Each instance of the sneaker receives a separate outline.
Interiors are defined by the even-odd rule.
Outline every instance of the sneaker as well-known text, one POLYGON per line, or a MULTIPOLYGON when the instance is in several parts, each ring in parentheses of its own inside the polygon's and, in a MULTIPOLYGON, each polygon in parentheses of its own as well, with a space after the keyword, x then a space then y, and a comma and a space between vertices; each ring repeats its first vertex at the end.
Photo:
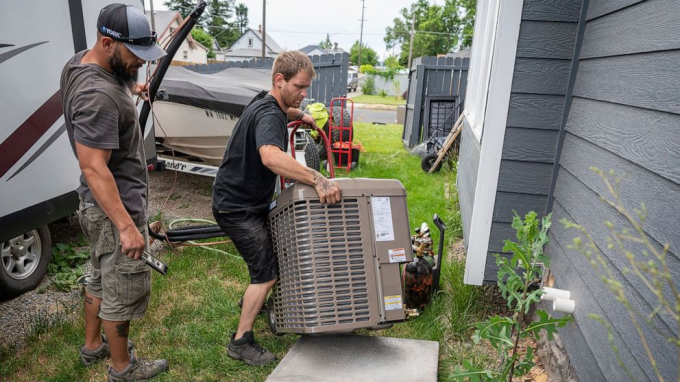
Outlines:
POLYGON ((232 336, 227 348, 227 353, 229 357, 237 360, 241 360, 250 365, 255 366, 262 366, 276 361, 277 359, 275 355, 255 342, 253 332, 249 331, 244 334, 242 338, 238 340, 234 340, 235 332, 232 336))
MULTIPOLYGON (((98 349, 93 350, 89 350, 84 347, 86 346, 81 347, 80 354, 80 358, 82 362, 85 366, 88 366, 103 359, 110 357, 110 349, 107 340, 106 336, 102 333, 101 335, 102 343, 98 349)), ((129 340, 128 341, 128 351, 131 351, 135 345, 129 340)))
POLYGON ((130 362, 126 368, 121 372, 117 372, 110 366, 107 382, 148 381, 169 370, 168 361, 164 359, 155 360, 151 361, 137 358, 133 349, 130 353, 130 362))

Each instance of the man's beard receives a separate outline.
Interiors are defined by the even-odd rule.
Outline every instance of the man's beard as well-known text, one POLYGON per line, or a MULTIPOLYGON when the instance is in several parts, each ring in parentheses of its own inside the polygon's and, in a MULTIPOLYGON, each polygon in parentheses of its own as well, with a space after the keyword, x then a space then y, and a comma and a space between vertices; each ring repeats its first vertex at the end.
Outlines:
POLYGON ((282 94, 282 98, 284 102, 285 105, 290 108, 299 108, 300 104, 295 94, 282 94))
POLYGON ((112 70, 113 74, 117 81, 120 85, 129 89, 133 89, 136 83, 137 79, 137 74, 138 70, 129 68, 122 60, 120 54, 118 47, 116 47, 113 54, 108 59, 108 64, 112 70))

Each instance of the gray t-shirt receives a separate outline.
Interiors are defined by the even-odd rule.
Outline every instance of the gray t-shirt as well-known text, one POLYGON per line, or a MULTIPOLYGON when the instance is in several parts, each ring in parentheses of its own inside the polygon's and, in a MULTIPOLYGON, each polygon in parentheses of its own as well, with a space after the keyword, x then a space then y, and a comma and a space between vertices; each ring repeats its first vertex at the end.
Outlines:
MULTIPOLYGON (((75 142, 93 148, 111 150, 111 156, 107 165, 115 180, 123 205, 137 226, 146 225, 147 172, 143 152, 142 136, 135 106, 130 90, 120 85, 114 76, 96 64, 79 64, 87 51, 82 51, 74 56, 64 67, 61 77, 61 91, 63 112, 69 138, 75 154, 75 142)), ((87 183, 85 177, 81 174, 80 185, 77 189, 78 194, 87 202, 97 204, 87 183)))

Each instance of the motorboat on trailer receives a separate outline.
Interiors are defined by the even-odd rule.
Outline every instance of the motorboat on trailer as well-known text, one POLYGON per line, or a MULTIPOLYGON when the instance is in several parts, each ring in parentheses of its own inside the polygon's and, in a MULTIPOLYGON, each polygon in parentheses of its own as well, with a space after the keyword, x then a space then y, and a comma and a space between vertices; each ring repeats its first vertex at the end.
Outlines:
POLYGON ((234 128, 245 107, 260 93, 271 89, 271 69, 229 68, 213 74, 201 74, 179 66, 171 66, 168 70, 160 86, 159 93, 153 105, 155 133, 157 142, 165 149, 174 151, 184 155, 197 158, 210 165, 219 166, 234 128))

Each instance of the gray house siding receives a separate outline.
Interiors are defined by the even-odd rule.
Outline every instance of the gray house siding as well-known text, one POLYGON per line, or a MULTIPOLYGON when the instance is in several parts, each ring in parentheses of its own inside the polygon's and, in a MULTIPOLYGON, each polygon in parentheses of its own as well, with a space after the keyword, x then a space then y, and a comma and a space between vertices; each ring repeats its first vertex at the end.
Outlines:
MULTIPOLYGON (((613 170, 621 177, 620 191, 624 205, 630 210, 645 202, 648 213, 644 228, 653 245, 660 249, 667 242, 671 247, 667 260, 674 280, 680 280, 680 125, 680 41, 677 37, 680 33, 680 3, 676 0, 590 0, 571 106, 567 119, 554 192, 553 225, 550 233, 551 241, 546 250, 551 259, 551 267, 558 287, 570 290, 576 303, 575 323, 560 331, 574 369, 581 380, 621 381, 629 379, 610 348, 604 327, 587 316, 594 312, 611 324, 621 359, 637 380, 658 380, 626 309, 613 298, 583 255, 568 247, 578 232, 564 228, 559 219, 568 219, 585 227, 617 273, 615 277, 622 283, 632 304, 643 311, 650 312, 656 304, 656 299, 636 276, 622 272, 628 261, 615 250, 608 248, 606 221, 611 221, 618 230, 629 227, 619 214, 599 199, 611 197, 598 175, 588 169, 592 166, 606 171, 613 170)), ((644 333, 664 380, 677 380, 678 351, 655 331, 644 326, 644 333)), ((678 335, 677 321, 662 314, 654 323, 658 330, 668 335, 678 335)), ((643 249, 631 245, 628 249, 640 254, 643 249)))
POLYGON ((522 15, 505 136, 484 279, 485 283, 495 283, 497 271, 494 254, 502 252, 504 239, 514 239, 516 233, 510 226, 514 209, 521 215, 532 210, 545 215, 547 196, 550 190, 556 146, 563 113, 572 60, 579 15, 581 10, 581 0, 524 0, 522 15))

